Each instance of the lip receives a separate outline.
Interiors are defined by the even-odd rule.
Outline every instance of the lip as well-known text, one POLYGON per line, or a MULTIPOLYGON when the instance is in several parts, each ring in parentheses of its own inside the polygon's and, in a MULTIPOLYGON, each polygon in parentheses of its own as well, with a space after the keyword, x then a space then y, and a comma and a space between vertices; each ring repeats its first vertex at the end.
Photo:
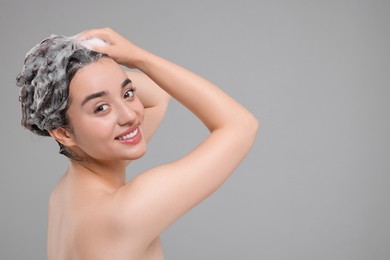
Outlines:
POLYGON ((127 135, 132 132, 140 126, 138 124, 130 128, 124 132, 115 137, 116 140, 120 137, 127 135))
POLYGON ((122 133, 116 137, 115 136, 115 141, 117 141, 123 144, 136 144, 140 142, 142 138, 142 135, 140 130, 139 125, 137 125, 133 127, 122 133), (119 140, 118 138, 129 134, 130 133, 136 130, 137 128, 138 130, 138 131, 136 135, 130 138, 122 140, 119 140))

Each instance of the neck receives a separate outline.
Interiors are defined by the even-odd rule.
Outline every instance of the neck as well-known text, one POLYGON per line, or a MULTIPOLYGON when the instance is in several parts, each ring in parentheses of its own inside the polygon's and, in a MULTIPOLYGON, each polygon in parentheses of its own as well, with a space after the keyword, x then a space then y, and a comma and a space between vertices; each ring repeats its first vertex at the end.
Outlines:
POLYGON ((116 189, 122 186, 126 183, 126 167, 129 162, 121 161, 110 162, 94 161, 82 161, 70 160, 70 166, 69 171, 74 173, 78 175, 88 176, 96 178, 103 183, 115 189, 116 189))

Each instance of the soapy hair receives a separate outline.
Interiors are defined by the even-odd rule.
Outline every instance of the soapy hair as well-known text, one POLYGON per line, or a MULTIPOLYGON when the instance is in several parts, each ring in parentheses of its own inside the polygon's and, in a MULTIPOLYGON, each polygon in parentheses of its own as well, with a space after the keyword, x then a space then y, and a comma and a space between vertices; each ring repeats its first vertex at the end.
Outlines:
MULTIPOLYGON (((26 54, 23 69, 16 79, 17 86, 20 87, 20 99, 22 114, 21 124, 34 133, 43 136, 50 136, 49 131, 62 127, 67 129, 71 129, 66 113, 70 103, 69 90, 70 83, 76 72, 81 68, 98 60, 106 55, 91 50, 84 47, 77 41, 73 38, 57 35, 52 35, 35 46, 26 54)), ((66 147, 59 143, 60 147, 60 153, 72 158, 70 151, 66 147)))

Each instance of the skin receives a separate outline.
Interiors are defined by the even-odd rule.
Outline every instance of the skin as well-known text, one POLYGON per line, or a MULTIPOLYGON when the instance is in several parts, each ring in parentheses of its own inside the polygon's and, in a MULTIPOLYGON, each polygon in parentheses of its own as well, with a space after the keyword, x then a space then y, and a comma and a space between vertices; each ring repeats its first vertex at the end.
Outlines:
POLYGON ((70 95, 72 99, 68 114, 73 130, 59 129, 51 131, 52 136, 82 157, 82 161, 70 160, 69 169, 53 191, 49 204, 48 259, 164 259, 159 236, 161 232, 220 187, 243 159, 253 144, 258 127, 258 123, 251 113, 213 84, 189 71, 140 48, 110 29, 99 29, 83 32, 78 36, 80 40, 98 36, 108 42, 109 46, 94 47, 96 51, 108 54, 112 59, 102 59, 85 67, 76 74, 70 85, 70 95), (127 183, 125 176, 126 165, 144 154, 147 142, 158 126, 165 112, 168 101, 167 93, 180 102, 198 117, 210 131, 210 135, 190 153, 174 162, 159 166, 141 173, 127 183), (114 138, 125 131, 139 126, 143 138, 137 143, 122 143, 114 138), (122 88, 121 83, 129 76, 137 88, 135 97, 130 92, 131 84, 122 88), (125 73, 116 63, 140 70, 143 74, 125 73), (93 99, 81 106, 85 97, 97 92, 105 92, 104 96, 93 99))

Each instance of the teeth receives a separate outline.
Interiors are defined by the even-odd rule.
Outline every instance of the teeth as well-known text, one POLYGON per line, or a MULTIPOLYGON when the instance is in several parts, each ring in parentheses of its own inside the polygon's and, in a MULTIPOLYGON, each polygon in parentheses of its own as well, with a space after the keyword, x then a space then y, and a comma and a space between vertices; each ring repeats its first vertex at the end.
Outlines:
POLYGON ((132 132, 124 136, 118 137, 118 140, 124 140, 134 137, 136 134, 137 136, 138 130, 138 128, 136 129, 132 132))

